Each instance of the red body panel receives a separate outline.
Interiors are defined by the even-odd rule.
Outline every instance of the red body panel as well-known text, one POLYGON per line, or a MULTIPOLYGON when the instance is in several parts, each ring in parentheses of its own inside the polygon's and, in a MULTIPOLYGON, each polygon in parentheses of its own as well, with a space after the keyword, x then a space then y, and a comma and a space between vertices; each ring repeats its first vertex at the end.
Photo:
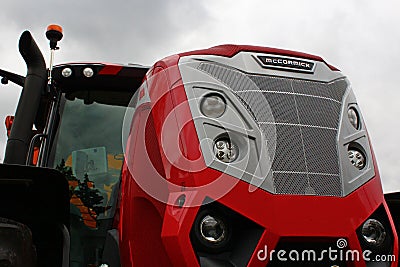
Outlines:
MULTIPOLYGON (((267 262, 258 260, 256 253, 267 245, 269 249, 274 249, 282 237, 316 237, 347 238, 348 248, 362 251, 355 231, 380 205, 384 205, 386 212, 390 214, 384 200, 379 175, 375 161, 375 177, 346 197, 336 197, 277 195, 259 189, 249 193, 249 184, 228 175, 207 167, 199 149, 199 142, 177 64, 180 56, 196 54, 213 54, 230 57, 241 51, 253 51, 300 57, 323 61, 320 57, 280 50, 268 49, 256 47, 222 46, 204 50, 191 52, 167 58, 159 62, 149 71, 147 79, 150 102, 141 105, 136 109, 131 128, 131 138, 127 144, 126 163, 123 173, 119 228, 120 238, 121 260, 124 266, 199 266, 190 238, 190 232, 200 205, 206 197, 213 199, 256 223, 265 229, 248 266, 266 266, 267 262), (183 194, 187 197, 184 207, 176 207, 177 199, 183 194), (138 182, 150 190, 143 190, 138 182), (153 198, 155 191, 158 199, 153 198)), ((393 255, 398 255, 397 236, 395 231, 393 255)), ((365 261, 355 262, 353 266, 365 266, 365 261)), ((394 231, 393 223, 389 215, 390 223, 394 231)), ((397 266, 397 261, 391 265, 397 266)))
POLYGON ((208 49, 198 50, 187 52, 179 54, 182 58, 183 56, 196 55, 215 55, 227 57, 232 57, 238 53, 242 51, 253 52, 259 52, 279 55, 296 57, 324 62, 329 66, 331 70, 336 71, 340 71, 335 67, 326 63, 321 57, 305 53, 300 52, 281 49, 272 48, 256 46, 244 45, 235 45, 229 44, 231 45, 223 45, 212 47, 208 49))
POLYGON ((99 73, 99 75, 117 75, 123 68, 123 66, 107 64, 107 65, 104 66, 99 73))

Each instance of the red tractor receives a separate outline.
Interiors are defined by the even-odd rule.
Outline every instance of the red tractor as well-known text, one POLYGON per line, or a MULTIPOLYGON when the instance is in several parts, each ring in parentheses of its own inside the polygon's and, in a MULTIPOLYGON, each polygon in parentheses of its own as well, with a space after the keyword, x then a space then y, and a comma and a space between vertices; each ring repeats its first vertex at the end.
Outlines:
POLYGON ((61 27, 52 25, 47 32, 52 54, 49 70, 30 32, 23 32, 18 46, 28 68, 26 78, 0 69, 3 84, 11 81, 23 87, 16 114, 5 121, 9 135, 4 162, 0 167, 0 242, 0 266, 216 266, 398 266, 398 239, 394 220, 400 213, 397 194, 388 195, 385 201, 377 166, 360 110, 348 80, 340 71, 317 56, 285 50, 251 46, 225 45, 174 55, 161 60, 151 67, 97 63, 72 63, 53 66, 53 54, 62 35, 61 27))

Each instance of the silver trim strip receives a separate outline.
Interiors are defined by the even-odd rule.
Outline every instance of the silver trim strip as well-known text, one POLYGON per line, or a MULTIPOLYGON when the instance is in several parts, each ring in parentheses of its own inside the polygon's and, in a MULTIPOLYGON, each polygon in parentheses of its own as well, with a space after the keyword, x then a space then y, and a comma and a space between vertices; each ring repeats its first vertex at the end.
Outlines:
POLYGON ((314 175, 319 175, 334 176, 338 177, 341 176, 337 174, 325 173, 321 173, 305 172, 288 171, 273 171, 273 173, 291 174, 300 174, 311 175, 309 174, 314 175))
POLYGON ((331 130, 337 130, 337 128, 326 127, 322 126, 311 125, 299 124, 287 123, 271 122, 257 122, 260 124, 269 124, 280 125, 295 126, 299 126, 311 128, 315 128, 331 130))
POLYGON ((252 92, 269 93, 283 94, 294 95, 303 96, 315 98, 327 100, 332 101, 337 103, 342 104, 341 102, 331 98, 319 96, 305 94, 293 92, 272 91, 263 90, 238 90, 234 92, 240 93, 243 92, 252 92))

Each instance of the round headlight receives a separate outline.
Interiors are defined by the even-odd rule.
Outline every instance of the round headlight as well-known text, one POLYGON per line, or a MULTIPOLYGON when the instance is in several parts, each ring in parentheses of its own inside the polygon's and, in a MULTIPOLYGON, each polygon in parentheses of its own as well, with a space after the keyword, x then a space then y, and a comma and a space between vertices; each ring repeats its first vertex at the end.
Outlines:
POLYGON ((353 166, 360 170, 364 168, 366 164, 366 159, 363 153, 359 150, 358 149, 349 147, 348 152, 348 156, 350 161, 353 166))
POLYGON ((237 157, 239 152, 238 149, 237 145, 232 142, 229 138, 224 137, 224 138, 217 139, 214 144, 214 152, 217 159, 223 162, 228 163, 233 162, 237 157))
POLYGON ((86 67, 83 71, 84 76, 89 78, 93 76, 94 74, 94 72, 92 68, 87 67, 87 69, 86 67))
POLYGON ((386 236, 386 232, 384 227, 378 220, 374 219, 369 219, 363 224, 362 229, 362 235, 366 242, 373 245, 378 246, 382 245, 384 243, 386 236))
POLYGON ((200 104, 200 109, 203 114, 208 117, 215 118, 222 116, 225 111, 226 107, 226 103, 224 99, 220 95, 216 94, 210 94, 212 95, 208 95, 203 98, 200 104))
POLYGON ((355 129, 359 129, 360 124, 359 123, 359 117, 358 113, 355 108, 351 107, 348 110, 348 118, 350 122, 355 129))
POLYGON ((207 216, 204 216, 200 223, 200 232, 201 236, 204 240, 213 244, 217 244, 222 242, 226 240, 227 234, 227 228, 224 222, 220 219, 216 217, 209 215, 205 215, 207 216))
POLYGON ((72 74, 72 69, 67 67, 68 68, 64 68, 62 71, 62 76, 66 78, 70 77, 72 74))

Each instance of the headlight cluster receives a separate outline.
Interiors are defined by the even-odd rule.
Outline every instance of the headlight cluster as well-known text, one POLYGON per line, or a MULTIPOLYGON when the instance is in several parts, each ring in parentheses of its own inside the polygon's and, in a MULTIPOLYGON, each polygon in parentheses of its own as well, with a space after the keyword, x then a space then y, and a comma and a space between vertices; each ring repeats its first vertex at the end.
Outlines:
POLYGON ((340 166, 340 173, 343 183, 343 190, 342 195, 346 196, 359 188, 375 176, 375 167, 373 161, 372 151, 365 125, 364 124, 361 113, 354 94, 351 88, 349 86, 342 103, 342 108, 338 134, 338 142, 340 166))
POLYGON ((84 69, 83 70, 83 74, 84 76, 89 78, 93 76, 94 74, 94 72, 92 68, 88 67, 84 69))
POLYGON ((360 170, 361 170, 365 167, 366 161, 365 155, 358 149, 351 146, 349 146, 348 152, 348 156, 350 161, 353 166, 360 170))
MULTIPOLYGON (((235 142, 229 137, 228 132, 221 137, 220 136, 214 139, 213 144, 213 151, 216 158, 220 161, 226 163, 230 163, 234 161, 238 158, 239 148, 235 142)), ((215 93, 211 93, 202 97, 200 104, 200 110, 203 115, 209 118, 218 118, 222 116, 225 112, 227 107, 227 103, 224 97, 220 94, 215 93)))
POLYGON ((200 108, 201 112, 207 117, 213 118, 217 118, 223 115, 225 111, 226 107, 226 102, 224 98, 221 95, 217 94, 211 94, 204 96, 202 100, 201 99, 200 108))
POLYGON ((386 231, 384 227, 381 222, 375 219, 368 219, 363 225, 361 231, 362 235, 366 242, 377 247, 382 245, 384 242, 386 238, 386 231))
POLYGON ((212 266, 216 267, 229 266, 246 266, 252 255, 260 239, 264 229, 247 218, 224 206, 219 203, 214 202, 210 199, 205 199, 206 204, 201 207, 192 225, 190 237, 193 248, 198 257, 200 266, 212 266))
POLYGON ((223 137, 221 138, 217 138, 214 142, 214 152, 217 159, 223 162, 228 163, 234 161, 237 157, 239 153, 237 145, 230 139, 227 137, 223 137))
POLYGON ((70 77, 72 74, 72 69, 68 67, 67 67, 63 69, 62 72, 62 76, 66 78, 70 77))
MULTIPOLYGON (((391 255, 393 252, 393 233, 391 227, 385 208, 381 205, 362 225, 357 229, 357 233, 360 244, 363 251, 367 251, 371 252, 367 255, 370 259, 374 259, 378 255, 391 255)), ((372 261, 365 262, 367 267, 380 266, 391 266, 391 261, 381 262, 380 265, 376 265, 376 262, 372 261)))
POLYGON ((206 242, 210 242, 210 244, 218 244, 224 242, 227 237, 228 230, 226 225, 224 221, 221 219, 217 217, 215 217, 209 214, 207 214, 202 218, 199 226, 200 230, 201 236, 206 242))
POLYGON ((357 111, 354 107, 350 107, 348 110, 348 118, 351 124, 354 128, 358 130, 360 125, 360 121, 358 112, 357 111))
MULTIPOLYGON (((93 77, 95 73, 95 72, 92 67, 85 67, 82 71, 82 75, 88 78, 93 77)), ((64 78, 68 78, 71 77, 74 72, 70 67, 66 67, 62 69, 61 74, 64 78)), ((76 72, 76 69, 75 70, 76 72)))
POLYGON ((203 209, 197 216, 192 230, 193 234, 193 238, 202 251, 216 253, 224 251, 228 248, 230 242, 232 231, 232 226, 226 216, 218 210, 212 209, 203 209))
MULTIPOLYGON (((356 143, 350 143, 348 147, 348 157, 352 165, 359 170, 362 170, 366 165, 367 160, 365 154, 362 150, 363 149, 357 148, 360 146, 356 143)), ((360 116, 357 110, 354 106, 350 106, 347 111, 348 119, 351 125, 353 126, 355 130, 360 130, 361 128, 360 116)))

